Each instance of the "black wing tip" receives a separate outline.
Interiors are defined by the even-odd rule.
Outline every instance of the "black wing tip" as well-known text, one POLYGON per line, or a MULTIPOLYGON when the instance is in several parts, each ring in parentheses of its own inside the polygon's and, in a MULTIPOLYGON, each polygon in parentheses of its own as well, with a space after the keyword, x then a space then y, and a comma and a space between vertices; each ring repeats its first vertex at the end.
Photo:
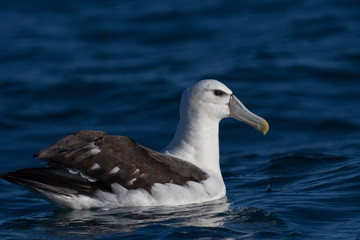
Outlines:
POLYGON ((6 172, 8 173, 1 174, 0 177, 1 178, 5 180, 9 181, 8 178, 10 172, 6 172))
POLYGON ((28 176, 26 176, 27 171, 30 171, 34 169, 19 169, 19 170, 12 172, 8 172, 4 174, 3 173, 0 177, 12 183, 17 184, 24 187, 33 192, 45 191, 68 196, 72 196, 70 194, 63 190, 55 188, 42 182, 32 178, 28 176))
POLYGON ((20 179, 21 178, 21 174, 20 172, 26 169, 19 169, 21 170, 17 170, 12 172, 7 172, 3 174, 0 175, 0 178, 4 179, 10 182, 14 182, 16 179, 20 179))
POLYGON ((4 179, 9 182, 17 184, 25 187, 29 189, 38 190, 43 190, 48 192, 52 192, 58 194, 70 196, 70 194, 79 194, 83 195, 92 196, 97 190, 101 190, 105 192, 112 192, 111 185, 108 185, 101 182, 80 181, 79 179, 75 178, 71 178, 54 173, 52 168, 25 168, 12 172, 8 172, 4 174, 0 175, 0 177, 4 179))
POLYGON ((8 172, 1 175, 0 174, 0 178, 1 178, 11 183, 13 183, 21 185, 21 184, 24 180, 21 175, 18 171, 13 171, 15 172, 8 172))

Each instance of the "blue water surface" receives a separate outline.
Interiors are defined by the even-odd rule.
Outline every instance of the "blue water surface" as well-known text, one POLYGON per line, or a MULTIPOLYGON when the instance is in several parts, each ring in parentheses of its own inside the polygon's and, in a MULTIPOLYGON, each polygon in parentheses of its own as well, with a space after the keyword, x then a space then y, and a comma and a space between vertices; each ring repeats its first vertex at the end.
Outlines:
POLYGON ((109 133, 130 136, 142 145, 158 150, 166 146, 173 136, 178 120, 178 108, 181 92, 188 86, 203 78, 215 78, 225 83, 249 109, 268 120, 271 129, 265 137, 244 124, 231 119, 222 120, 220 128, 221 166, 227 189, 227 197, 210 203, 176 207, 126 208, 107 210, 67 211, 58 209, 19 186, 0 180, 0 239, 288 239, 360 239, 360 1, 305 0, 291 1, 282 0, 146 1, 142 0, 124 1, 74 1, 14 0, 0 2, 0 157, 1 173, 27 167, 35 167, 41 164, 31 155, 73 131, 81 129, 103 130, 109 133))

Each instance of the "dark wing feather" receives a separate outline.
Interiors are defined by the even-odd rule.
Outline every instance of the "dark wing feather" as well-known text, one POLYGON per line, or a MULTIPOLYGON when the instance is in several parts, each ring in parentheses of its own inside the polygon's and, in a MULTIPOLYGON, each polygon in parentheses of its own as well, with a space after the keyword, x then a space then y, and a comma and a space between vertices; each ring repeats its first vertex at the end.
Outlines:
POLYGON ((107 186, 98 182, 89 182, 86 178, 82 178, 80 175, 73 175, 69 173, 64 169, 58 168, 29 168, 25 169, 21 169, 14 172, 10 172, 3 175, 1 177, 6 180, 23 186, 31 189, 32 190, 41 190, 63 195, 70 196, 73 194, 93 195, 98 189, 105 191, 112 191, 107 186))
MULTIPOLYGON (((89 179, 95 179, 91 181, 86 180, 86 189, 99 189, 111 191, 111 183, 117 183, 128 189, 133 189, 142 188, 149 192, 154 183, 171 183, 180 185, 184 185, 189 181, 194 181, 199 182, 208 178, 207 174, 193 164, 171 156, 165 155, 144 147, 138 144, 129 137, 117 136, 113 136, 101 131, 94 131, 82 130, 74 133, 60 140, 51 146, 35 154, 34 157, 38 156, 40 160, 47 161, 50 167, 65 167, 71 170, 78 170, 89 179)), ((94 191, 80 190, 76 187, 80 193, 81 192, 90 194, 94 191)), ((62 178, 55 181, 67 181, 62 178)), ((79 186, 84 186, 83 181, 79 186)), ((74 187, 75 183, 69 187, 74 187)))

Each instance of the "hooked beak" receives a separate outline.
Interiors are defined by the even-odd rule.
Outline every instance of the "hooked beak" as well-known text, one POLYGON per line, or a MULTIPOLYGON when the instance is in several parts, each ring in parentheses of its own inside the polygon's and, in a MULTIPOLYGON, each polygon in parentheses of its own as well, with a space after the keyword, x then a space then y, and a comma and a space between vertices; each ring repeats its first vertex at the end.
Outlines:
POLYGON ((247 109, 241 102, 241 101, 232 94, 230 97, 229 107, 230 109, 230 117, 232 117, 253 127, 259 131, 260 131, 265 135, 268 131, 269 130, 269 126, 266 120, 254 114, 247 109))

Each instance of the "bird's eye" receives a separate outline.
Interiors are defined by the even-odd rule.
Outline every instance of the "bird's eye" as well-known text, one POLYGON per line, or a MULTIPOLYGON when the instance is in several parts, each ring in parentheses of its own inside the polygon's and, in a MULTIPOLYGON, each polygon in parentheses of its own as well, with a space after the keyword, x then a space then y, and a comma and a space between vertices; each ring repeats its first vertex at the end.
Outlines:
POLYGON ((214 95, 219 96, 221 96, 226 93, 221 90, 216 89, 215 91, 214 89, 214 95))

